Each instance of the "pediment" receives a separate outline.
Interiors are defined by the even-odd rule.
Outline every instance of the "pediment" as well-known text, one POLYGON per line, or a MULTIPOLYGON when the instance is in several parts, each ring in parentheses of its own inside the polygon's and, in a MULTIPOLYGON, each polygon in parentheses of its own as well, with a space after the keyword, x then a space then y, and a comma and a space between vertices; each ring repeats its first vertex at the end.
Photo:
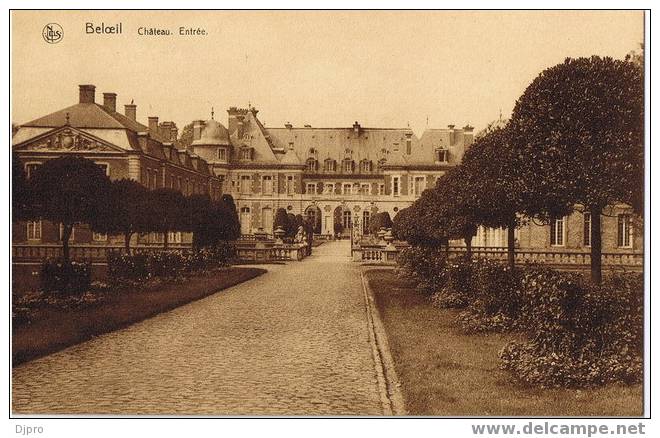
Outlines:
POLYGON ((125 152, 123 149, 78 129, 67 126, 53 130, 34 138, 28 140, 15 146, 14 149, 24 151, 64 152, 125 152))

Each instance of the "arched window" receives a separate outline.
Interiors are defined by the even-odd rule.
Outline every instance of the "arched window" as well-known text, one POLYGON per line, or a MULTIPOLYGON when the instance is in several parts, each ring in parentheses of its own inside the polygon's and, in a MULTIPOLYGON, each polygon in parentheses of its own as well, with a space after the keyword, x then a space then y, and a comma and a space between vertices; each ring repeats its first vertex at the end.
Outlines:
POLYGON ((307 171, 312 172, 316 172, 317 170, 317 162, 315 158, 309 157, 306 162, 306 167, 307 171))

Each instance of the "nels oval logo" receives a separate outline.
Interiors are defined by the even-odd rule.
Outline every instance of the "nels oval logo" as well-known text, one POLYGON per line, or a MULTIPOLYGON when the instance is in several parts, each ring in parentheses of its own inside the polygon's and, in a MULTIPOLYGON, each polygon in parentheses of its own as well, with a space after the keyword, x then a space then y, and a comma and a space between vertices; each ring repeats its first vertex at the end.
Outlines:
POLYGON ((49 23, 44 26, 42 31, 42 35, 45 41, 50 44, 55 44, 59 42, 63 39, 64 34, 63 29, 59 24, 55 23, 49 23))

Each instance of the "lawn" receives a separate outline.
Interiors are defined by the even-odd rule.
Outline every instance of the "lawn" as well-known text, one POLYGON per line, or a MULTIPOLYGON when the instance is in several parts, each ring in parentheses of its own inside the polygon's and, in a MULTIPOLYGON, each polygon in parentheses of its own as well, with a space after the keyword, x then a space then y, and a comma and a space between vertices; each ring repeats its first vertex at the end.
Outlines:
POLYGON ((91 302, 69 307, 63 306, 47 305, 36 308, 31 317, 29 323, 14 321, 12 337, 12 360, 14 365, 43 356, 89 339, 94 336, 113 331, 190 302, 197 300, 265 273, 265 269, 228 267, 215 270, 202 275, 195 275, 185 278, 186 281, 168 282, 137 289, 111 290, 101 293, 92 294, 91 302))
POLYGON ((592 389, 545 389, 524 387, 510 381, 507 373, 499 369, 498 352, 503 345, 521 335, 505 334, 464 335, 454 321, 457 311, 432 307, 427 296, 415 290, 409 282, 398 279, 392 269, 376 269, 367 271, 365 275, 375 296, 375 301, 387 334, 390 348, 409 415, 470 416, 642 416, 643 386, 614 386, 592 389))

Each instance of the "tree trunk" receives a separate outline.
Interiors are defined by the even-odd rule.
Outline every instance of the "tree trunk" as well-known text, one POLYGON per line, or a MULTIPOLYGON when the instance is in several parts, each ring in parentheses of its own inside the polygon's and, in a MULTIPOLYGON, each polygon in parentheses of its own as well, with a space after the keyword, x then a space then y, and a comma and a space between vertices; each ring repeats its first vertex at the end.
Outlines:
POLYGON ((602 209, 597 207, 590 208, 591 218, 591 281, 596 284, 601 284, 602 278, 602 247, 601 224, 601 215, 602 209))
POLYGON ((472 255, 472 241, 473 237, 474 236, 470 235, 464 238, 464 239, 466 246, 466 258, 471 261, 472 255))
POLYGON ((515 266, 515 223, 516 222, 512 221, 507 228, 507 253, 508 265, 512 270, 515 266))
POLYGON ((130 253, 130 240, 133 233, 130 231, 125 231, 124 234, 125 239, 124 243, 125 249, 127 253, 130 253))
POLYGON ((69 240, 71 235, 72 229, 72 224, 63 224, 62 241, 63 257, 63 261, 68 264, 70 260, 69 240))
POLYGON ((168 232, 164 232, 163 234, 164 240, 164 244, 163 248, 166 249, 168 248, 168 232))

